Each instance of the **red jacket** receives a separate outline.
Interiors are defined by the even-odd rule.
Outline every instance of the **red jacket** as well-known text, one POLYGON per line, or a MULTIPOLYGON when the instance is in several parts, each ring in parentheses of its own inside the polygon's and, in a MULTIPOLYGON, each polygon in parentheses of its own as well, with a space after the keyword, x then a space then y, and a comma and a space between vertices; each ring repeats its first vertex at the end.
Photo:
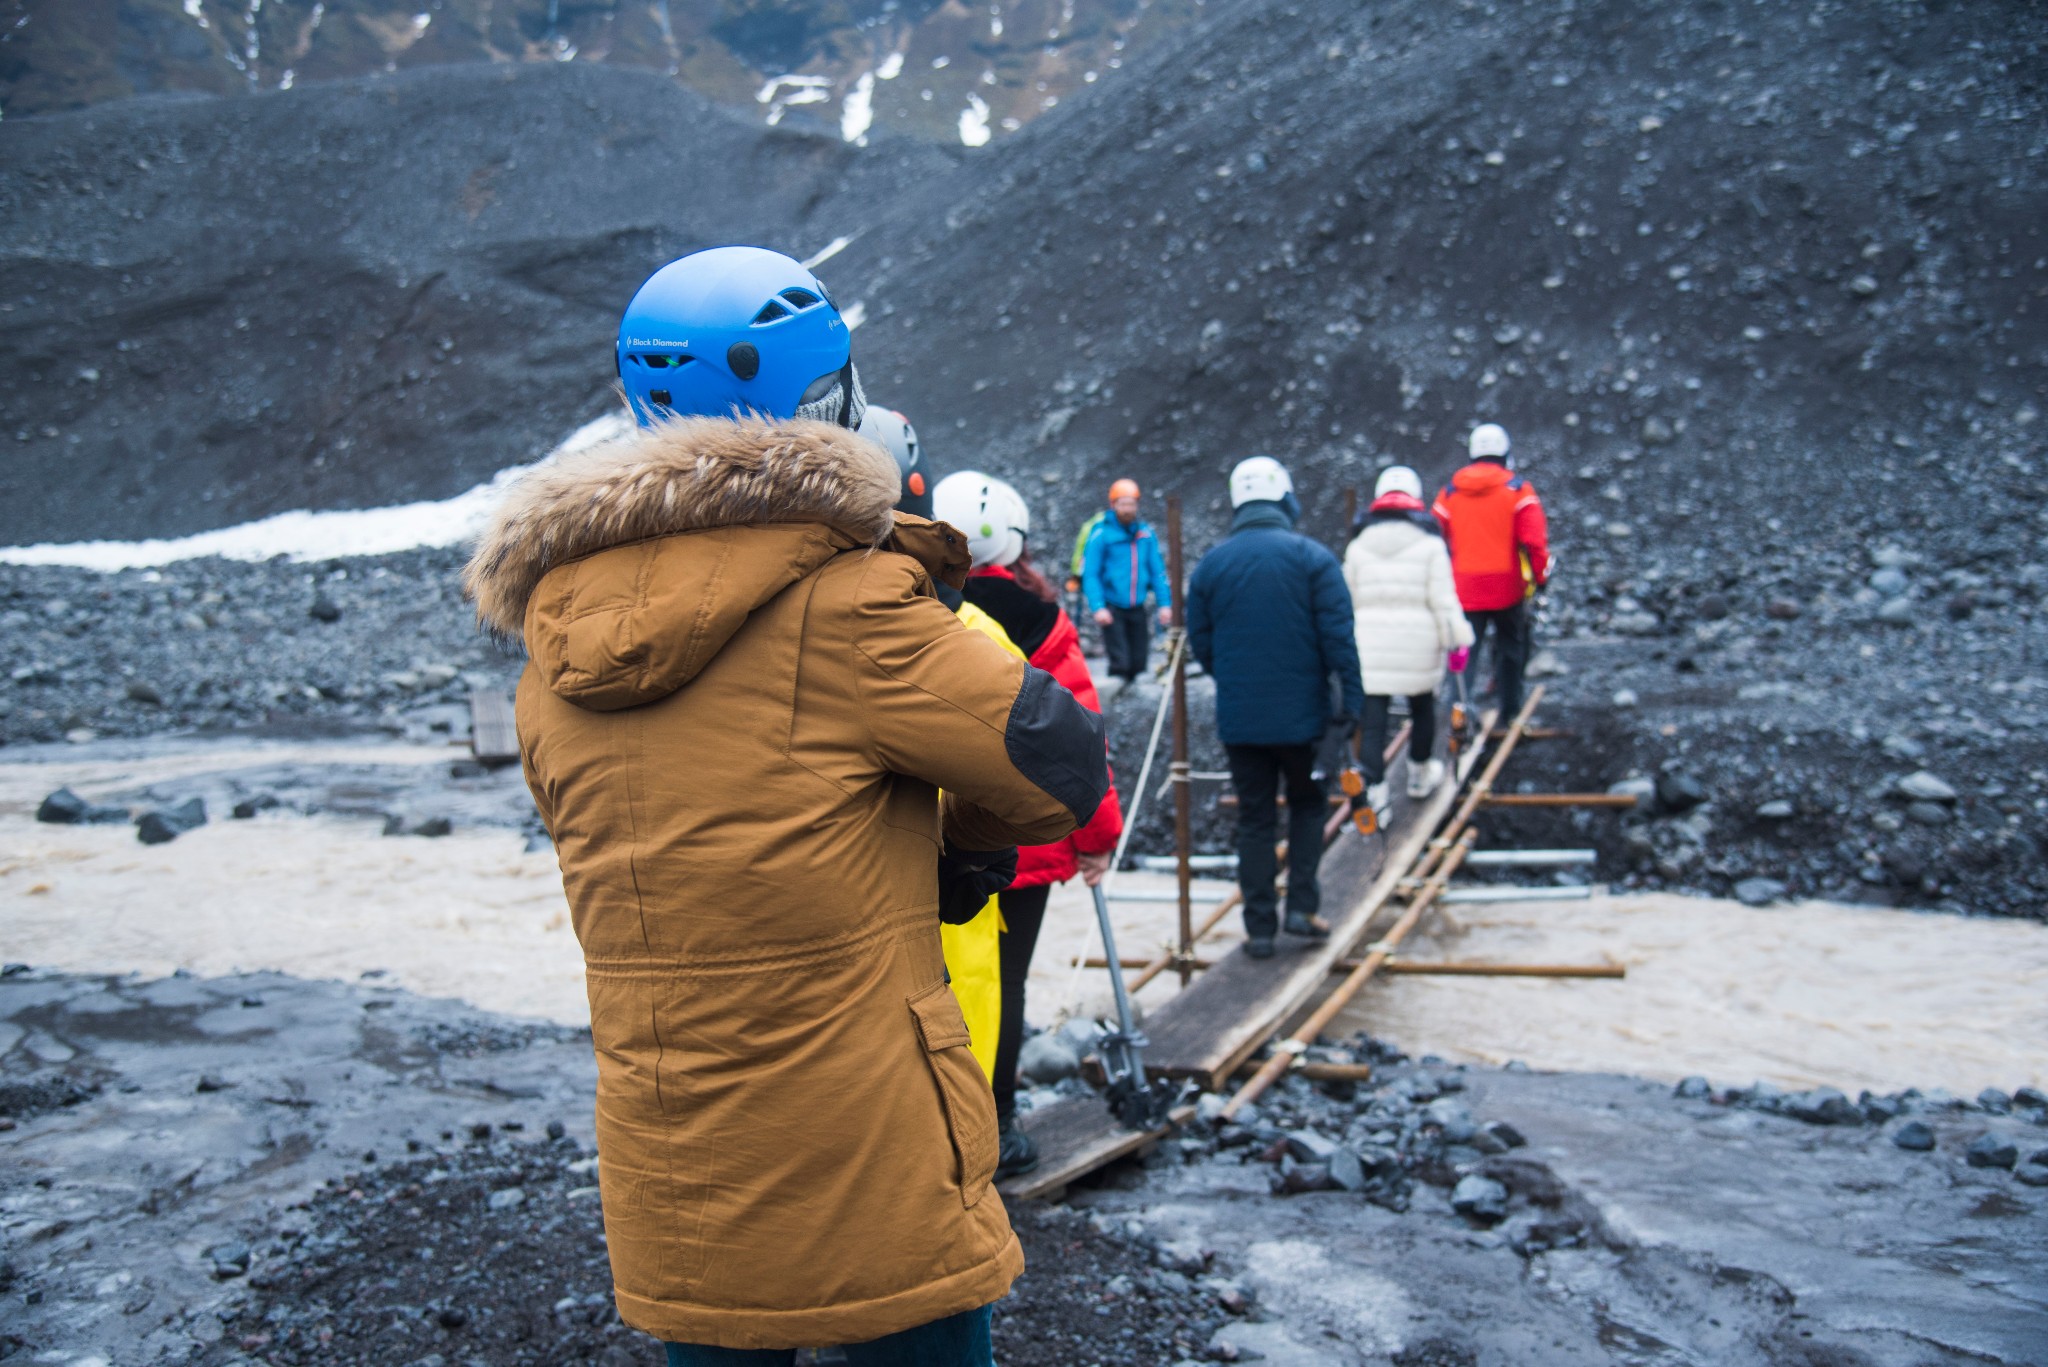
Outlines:
POLYGON ((1545 511, 1533 487, 1495 461, 1477 461, 1461 470, 1438 496, 1431 510, 1440 524, 1449 547, 1460 605, 1468 612, 1496 610, 1517 605, 1547 581, 1550 564, 1545 511))
MULTIPOLYGON (((1099 696, 1081 651, 1078 632, 1063 610, 1027 595, 1008 568, 987 565, 972 572, 965 595, 1006 628, 1034 666, 1048 672, 1089 709, 1100 713, 1099 696), (1047 631, 1041 614, 1048 608, 1054 616, 1047 631), (1042 639, 1030 644, 1043 631, 1042 639)), ((1062 841, 1050 845, 1019 847, 1018 870, 1012 889, 1065 882, 1077 874, 1077 854, 1112 853, 1123 831, 1120 802, 1113 783, 1091 819, 1062 841)))

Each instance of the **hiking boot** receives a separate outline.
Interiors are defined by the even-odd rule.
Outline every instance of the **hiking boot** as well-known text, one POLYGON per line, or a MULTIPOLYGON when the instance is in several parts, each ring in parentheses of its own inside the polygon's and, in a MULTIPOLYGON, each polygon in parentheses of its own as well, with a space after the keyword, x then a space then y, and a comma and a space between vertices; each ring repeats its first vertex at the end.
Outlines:
POLYGON ((997 1181, 1034 1170, 1041 1159, 1036 1144, 1019 1126, 1014 1116, 1001 1119, 999 1130, 999 1158, 994 1176, 997 1181))
POLYGON ((1275 937, 1269 936, 1252 936, 1247 939, 1244 946, 1246 954, 1253 959, 1270 959, 1275 953, 1275 937))
POLYGON ((1320 919, 1303 913, 1290 911, 1287 915, 1283 927, 1287 934, 1315 940, 1326 939, 1330 933, 1328 925, 1320 919))
POLYGON ((1420 766, 1410 765, 1407 790, 1409 798, 1419 800, 1427 797, 1436 790, 1444 778, 1445 768, 1443 760, 1432 758, 1420 766))

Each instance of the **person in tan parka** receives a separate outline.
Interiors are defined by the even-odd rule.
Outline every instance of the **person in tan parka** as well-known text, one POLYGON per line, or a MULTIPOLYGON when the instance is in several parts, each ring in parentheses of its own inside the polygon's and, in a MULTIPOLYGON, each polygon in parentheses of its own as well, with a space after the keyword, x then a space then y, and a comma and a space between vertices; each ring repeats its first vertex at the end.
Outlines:
POLYGON ((891 512, 901 489, 893 458, 853 432, 860 404, 848 362, 852 423, 654 416, 634 434, 529 473, 498 512, 470 564, 467 583, 488 626, 524 638, 529 655, 515 707, 526 776, 556 846, 587 975, 598 1070, 597 1130, 606 1232, 621 1317, 672 1344, 670 1362, 758 1360, 749 1356, 690 1357, 693 1345, 752 1350, 867 1343, 968 1312, 986 1313, 1022 1268, 1021 1252, 992 1183, 997 1119, 940 957, 937 868, 941 850, 974 852, 1059 839, 1090 817, 1108 782, 1101 725, 1056 682, 961 623, 934 595, 935 580, 959 585, 970 565, 964 537, 947 526, 891 512))

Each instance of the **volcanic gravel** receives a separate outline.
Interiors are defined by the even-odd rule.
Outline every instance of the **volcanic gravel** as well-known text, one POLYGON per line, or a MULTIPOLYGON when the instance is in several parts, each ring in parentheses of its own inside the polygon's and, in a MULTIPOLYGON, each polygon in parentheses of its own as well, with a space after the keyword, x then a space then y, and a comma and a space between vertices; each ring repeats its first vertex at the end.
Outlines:
MULTIPOLYGON (((247 1291, 220 1312, 224 1337, 195 1361, 217 1365, 328 1363, 362 1367, 421 1362, 514 1364, 596 1363, 608 1367, 660 1361, 659 1347, 616 1317, 592 1156, 566 1141, 496 1135, 428 1158, 389 1164, 330 1182, 255 1250, 233 1246, 247 1272, 247 1291)), ((1222 1279, 1201 1277, 1208 1260, 1175 1258, 1065 1207, 1021 1205, 1012 1210, 1028 1269, 999 1310, 994 1338, 1000 1360, 1015 1367, 1167 1366, 1191 1355, 1231 1314, 1223 1299, 1246 1311, 1244 1295, 1222 1279)))

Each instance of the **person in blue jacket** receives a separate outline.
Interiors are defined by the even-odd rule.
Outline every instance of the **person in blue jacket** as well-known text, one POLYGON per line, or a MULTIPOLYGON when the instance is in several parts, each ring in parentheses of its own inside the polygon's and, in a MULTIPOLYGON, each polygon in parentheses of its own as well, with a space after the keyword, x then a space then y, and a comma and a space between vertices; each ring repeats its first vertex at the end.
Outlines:
POLYGON ((1234 515, 1230 535, 1202 558, 1190 581, 1186 605, 1189 642, 1195 657, 1216 680, 1216 714, 1238 800, 1238 868, 1249 954, 1261 958, 1273 955, 1277 917, 1277 795, 1284 781, 1289 811, 1286 933, 1318 940, 1330 932, 1317 915, 1320 899, 1317 873, 1327 812, 1325 790, 1314 769, 1319 745, 1331 720, 1355 723, 1365 705, 1350 597, 1339 562, 1329 550, 1293 529, 1300 510, 1285 468, 1268 456, 1239 462, 1229 480, 1234 515), (1333 719, 1328 713, 1331 675, 1336 676, 1342 713, 1333 719))
POLYGON ((1081 559, 1082 588, 1086 604, 1095 622, 1102 627, 1110 673, 1129 683, 1146 669, 1153 625, 1144 603, 1149 590, 1161 627, 1171 624, 1171 588, 1156 534, 1138 515, 1140 491, 1134 480, 1118 479, 1109 490, 1109 517, 1103 517, 1090 529, 1081 559))

